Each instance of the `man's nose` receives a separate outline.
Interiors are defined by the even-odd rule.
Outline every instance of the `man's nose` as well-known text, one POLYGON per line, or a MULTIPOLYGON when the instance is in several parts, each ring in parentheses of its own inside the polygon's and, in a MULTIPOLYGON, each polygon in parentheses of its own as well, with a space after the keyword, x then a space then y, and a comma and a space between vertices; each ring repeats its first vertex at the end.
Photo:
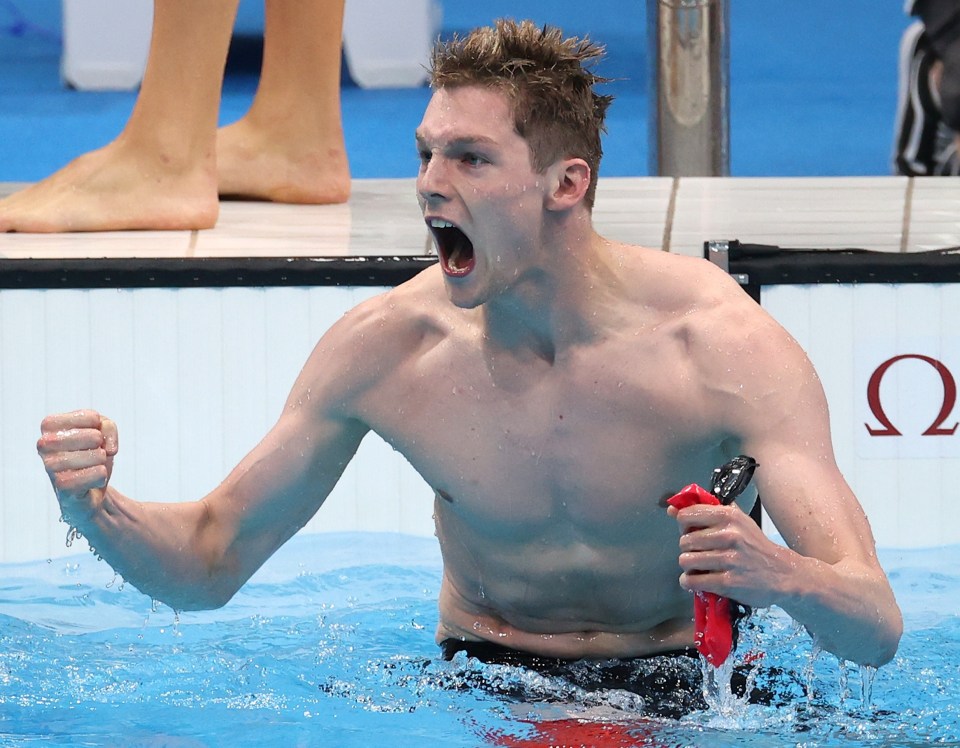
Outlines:
POLYGON ((444 166, 441 159, 437 157, 432 157, 421 166, 417 181, 417 187, 418 193, 422 200, 429 202, 448 199, 449 191, 449 184, 444 166))

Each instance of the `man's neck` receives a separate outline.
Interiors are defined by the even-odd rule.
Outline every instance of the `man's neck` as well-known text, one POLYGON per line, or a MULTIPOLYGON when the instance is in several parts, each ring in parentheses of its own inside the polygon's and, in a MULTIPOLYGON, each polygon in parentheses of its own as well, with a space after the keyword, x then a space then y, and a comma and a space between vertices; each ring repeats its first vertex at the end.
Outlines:
POLYGON ((552 361, 563 349, 592 340, 605 323, 602 300, 616 292, 622 280, 615 273, 610 243, 601 237, 588 225, 585 231, 565 234, 562 241, 554 242, 545 254, 550 260, 536 271, 530 273, 509 290, 484 305, 483 316, 487 337, 491 344, 504 349, 527 349, 545 360, 552 361))

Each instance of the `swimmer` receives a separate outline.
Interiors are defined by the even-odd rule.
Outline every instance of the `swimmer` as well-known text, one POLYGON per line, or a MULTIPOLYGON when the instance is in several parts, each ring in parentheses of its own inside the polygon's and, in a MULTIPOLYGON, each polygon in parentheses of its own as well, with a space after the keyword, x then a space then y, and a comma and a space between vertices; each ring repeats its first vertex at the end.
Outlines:
POLYGON ((350 176, 341 123, 339 96, 343 2, 266 0, 263 68, 258 88, 249 112, 238 121, 217 131, 222 78, 238 1, 196 3, 190 0, 166 0, 154 3, 154 23, 146 71, 134 109, 122 133, 105 147, 82 155, 52 175, 0 201, 0 232, 71 232, 149 229, 154 230, 193 230, 214 227, 219 213, 218 195, 290 203, 343 203, 349 196, 350 176))
POLYGON ((145 503, 126 497, 109 482, 119 445, 116 423, 87 409, 44 418, 38 448, 66 521, 79 529, 103 558, 142 592, 179 610, 221 607, 269 557, 319 510, 368 431, 374 431, 409 460, 435 492, 434 510, 443 563, 436 642, 478 643, 545 658, 631 658, 686 651, 694 645, 692 591, 712 592, 755 608, 778 605, 807 629, 821 647, 848 661, 879 667, 894 657, 902 630, 901 614, 876 554, 868 519, 834 462, 825 394, 810 361, 792 338, 724 272, 706 261, 612 241, 597 234, 591 221, 608 97, 595 92, 600 46, 528 23, 500 22, 436 47, 431 65, 432 96, 415 136, 421 163, 416 187, 424 219, 437 246, 439 262, 411 280, 351 310, 322 337, 306 362, 275 425, 217 488, 195 502, 145 503), (762 466, 735 504, 666 509, 665 500, 691 482, 708 482, 714 469, 739 454, 750 454, 762 466), (772 542, 748 515, 758 490, 787 547, 772 542))

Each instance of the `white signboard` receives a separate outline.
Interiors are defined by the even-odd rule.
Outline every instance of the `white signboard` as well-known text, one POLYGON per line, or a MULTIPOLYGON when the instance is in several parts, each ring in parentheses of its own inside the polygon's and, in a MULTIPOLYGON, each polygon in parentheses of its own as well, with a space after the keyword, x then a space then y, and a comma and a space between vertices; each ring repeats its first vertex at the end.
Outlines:
POLYGON ((960 284, 824 284, 816 285, 763 287, 761 303, 798 341, 807 352, 821 377, 830 407, 834 446, 841 469, 868 513, 879 546, 886 547, 918 547, 960 543, 960 523, 952 521, 958 512, 954 503, 960 489, 960 406, 956 384, 960 381, 960 284))
POLYGON ((960 337, 944 334, 941 338, 919 335, 904 338, 867 339, 855 341, 855 384, 861 391, 860 412, 864 414, 863 426, 856 429, 857 456, 864 459, 910 459, 960 457, 960 409, 957 405, 957 376, 960 372, 960 337))

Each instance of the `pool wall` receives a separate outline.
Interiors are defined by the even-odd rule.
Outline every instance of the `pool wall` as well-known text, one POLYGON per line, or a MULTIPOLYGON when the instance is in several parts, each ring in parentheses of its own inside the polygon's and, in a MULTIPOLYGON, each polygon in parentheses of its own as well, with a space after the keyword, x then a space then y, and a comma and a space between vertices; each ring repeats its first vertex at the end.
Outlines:
MULTIPOLYGON (((350 307, 383 288, 296 288, 4 290, 0 299, 0 562, 34 560, 77 551, 65 548, 66 526, 59 522, 59 510, 35 447, 41 418, 48 413, 93 406, 118 422, 120 445, 112 482, 120 491, 142 501, 197 499, 213 488, 275 422, 297 374, 320 335, 350 307)), ((389 531, 425 535, 432 534, 432 492, 407 463, 378 437, 371 435, 316 518, 305 528, 309 531, 389 531)))

